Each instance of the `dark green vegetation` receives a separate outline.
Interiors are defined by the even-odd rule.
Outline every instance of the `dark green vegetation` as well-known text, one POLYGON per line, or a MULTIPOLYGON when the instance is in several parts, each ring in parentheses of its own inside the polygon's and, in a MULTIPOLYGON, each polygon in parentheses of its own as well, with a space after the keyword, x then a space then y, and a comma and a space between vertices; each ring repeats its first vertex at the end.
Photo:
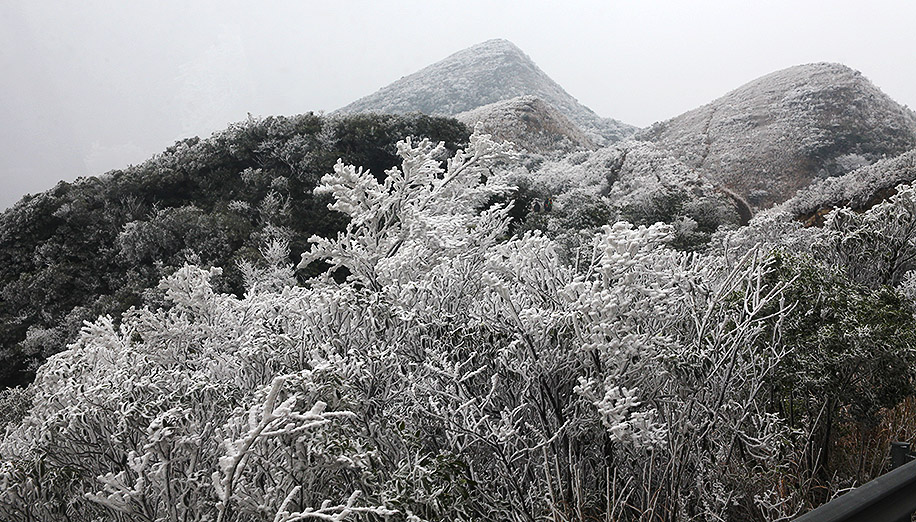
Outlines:
POLYGON ((340 157, 346 163, 363 165, 378 177, 398 163, 395 142, 411 136, 443 141, 450 152, 467 143, 469 129, 455 120, 418 115, 360 115, 328 118, 310 113, 297 116, 253 119, 233 125, 207 139, 193 138, 182 140, 143 164, 70 183, 62 182, 48 192, 26 197, 0 216, 0 389, 30 382, 36 366, 48 356, 63 349, 85 322, 107 314, 117 318, 126 308, 146 302, 144 293, 186 262, 225 267, 219 290, 239 294, 244 288, 239 262, 260 260, 259 247, 276 235, 290 241, 292 259, 298 259, 311 235, 333 236, 346 225, 345 216, 327 209, 328 197, 313 195, 313 189, 340 157))
POLYGON ((793 348, 782 362, 771 386, 772 408, 795 432, 806 434, 795 442, 804 452, 792 471, 798 486, 817 503, 830 499, 831 483, 859 483, 882 468, 889 441, 876 436, 876 431, 885 431, 893 409, 915 394, 914 382, 916 363, 916 322, 911 302, 896 289, 884 285, 868 286, 851 280, 842 268, 816 256, 779 252, 774 255, 773 281, 790 282, 784 299, 795 304, 794 310, 778 326, 783 343, 793 348), (874 456, 869 447, 882 446, 874 456))

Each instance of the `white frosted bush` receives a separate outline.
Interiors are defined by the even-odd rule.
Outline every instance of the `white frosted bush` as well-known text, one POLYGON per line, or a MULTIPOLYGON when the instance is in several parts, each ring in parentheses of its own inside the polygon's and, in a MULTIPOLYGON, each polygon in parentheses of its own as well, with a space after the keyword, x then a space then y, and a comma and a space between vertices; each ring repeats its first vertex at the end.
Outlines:
POLYGON ((508 206, 480 207, 493 196, 507 193, 503 165, 514 157, 509 149, 476 132, 468 147, 442 165, 443 149, 427 142, 399 144, 403 164, 380 183, 366 172, 340 163, 317 190, 335 196, 331 207, 350 216, 350 226, 336 238, 313 237, 302 264, 321 259, 350 273, 342 284, 325 274, 297 288, 284 261, 282 240, 264 247, 265 264, 242 266, 249 288, 243 299, 216 293, 209 282, 220 270, 187 266, 163 280, 160 288, 171 302, 171 309, 134 309, 116 322, 106 317, 86 326, 79 341, 44 365, 34 385, 34 407, 0 442, 0 518, 65 520, 69 513, 102 520, 377 520, 580 520, 599 512, 612 519, 721 519, 738 498, 750 503, 782 455, 780 420, 763 409, 762 383, 781 357, 779 345, 762 338, 765 322, 786 311, 778 305, 781 288, 762 284, 768 265, 753 252, 736 262, 676 252, 664 246, 673 232, 671 226, 617 223, 590 234, 574 264, 562 261, 557 243, 535 232, 507 239, 508 206))

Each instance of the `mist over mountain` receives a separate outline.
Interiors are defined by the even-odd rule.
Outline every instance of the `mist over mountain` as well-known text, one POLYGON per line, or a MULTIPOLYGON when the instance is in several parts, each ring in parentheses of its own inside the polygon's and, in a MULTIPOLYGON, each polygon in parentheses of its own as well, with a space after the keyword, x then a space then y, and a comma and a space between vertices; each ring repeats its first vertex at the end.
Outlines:
POLYGON ((430 114, 453 116, 492 103, 525 95, 533 95, 551 105, 579 126, 594 140, 601 144, 617 141, 632 134, 637 128, 615 120, 601 117, 580 103, 538 67, 523 51, 506 39, 489 40, 458 52, 417 72, 404 77, 372 94, 343 107, 336 112, 343 113, 375 112, 384 113, 398 113, 419 112, 430 114))
POLYGON ((666 121, 658 123, 639 133, 638 138, 655 142, 691 166, 700 169, 717 182, 744 196, 756 207, 766 207, 792 197, 796 191, 817 179, 841 175, 885 157, 899 154, 916 146, 916 114, 889 98, 859 72, 840 64, 816 63, 787 68, 759 78, 703 106, 666 121))

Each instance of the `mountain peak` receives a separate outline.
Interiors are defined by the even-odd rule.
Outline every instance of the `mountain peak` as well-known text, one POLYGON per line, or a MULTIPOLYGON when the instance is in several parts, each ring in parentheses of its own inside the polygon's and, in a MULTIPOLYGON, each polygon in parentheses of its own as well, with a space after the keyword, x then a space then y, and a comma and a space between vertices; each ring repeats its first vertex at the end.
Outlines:
POLYGON ((512 42, 505 39, 490 39, 458 51, 439 61, 423 70, 445 63, 455 66, 465 66, 470 64, 485 63, 492 61, 494 67, 506 67, 511 65, 518 64, 537 69, 537 67, 531 58, 512 42))
POLYGON ((802 64, 787 67, 764 76, 758 79, 766 78, 771 75, 798 74, 810 77, 815 74, 821 73, 834 74, 846 74, 856 76, 861 76, 860 72, 844 64, 836 62, 814 62, 810 63, 802 64))
POLYGON ((496 102, 526 95, 536 96, 558 110, 600 143, 615 141, 631 134, 636 129, 611 119, 601 118, 570 95, 537 66, 521 49, 505 39, 491 39, 457 52, 417 72, 402 78, 387 86, 336 111, 342 113, 376 112, 387 113, 399 113, 418 112, 451 116, 496 102))
POLYGON ((667 121, 656 124, 641 133, 639 138, 655 142, 691 166, 703 171, 717 182, 744 196, 757 207, 767 207, 792 197, 796 191, 817 179, 840 175, 888 156, 894 156, 916 146, 916 114, 893 101, 859 72, 842 64, 821 62, 794 66, 771 73, 754 80, 707 104, 667 121))
POLYGON ((464 52, 474 50, 489 50, 492 52, 512 52, 524 54, 521 49, 509 40, 501 38, 494 38, 474 45, 458 52, 464 52))

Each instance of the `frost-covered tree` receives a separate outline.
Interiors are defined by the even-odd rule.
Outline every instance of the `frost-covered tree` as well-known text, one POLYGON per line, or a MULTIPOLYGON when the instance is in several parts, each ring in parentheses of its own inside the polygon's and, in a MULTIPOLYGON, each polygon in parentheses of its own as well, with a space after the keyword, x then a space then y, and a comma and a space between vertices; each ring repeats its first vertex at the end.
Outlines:
POLYGON ((609 224, 584 233, 579 254, 569 258, 560 255, 561 245, 538 231, 508 237, 509 204, 487 204, 510 191, 504 172, 513 152, 476 132, 466 149, 446 160, 440 145, 404 140, 398 148, 402 163, 383 178, 340 162, 316 190, 333 196, 332 208, 349 216, 349 225, 336 237, 313 237, 301 265, 324 260, 330 271, 296 287, 280 233, 261 251, 266 261, 241 266, 248 290, 240 297, 214 291, 220 271, 188 265, 162 280, 159 291, 163 306, 134 308, 116 322, 106 317, 86 325, 78 342, 43 366, 30 390, 32 405, 23 421, 11 424, 0 442, 0 518, 66 520, 69 515, 102 520, 393 520, 762 520, 794 513, 804 500, 777 487, 793 453, 783 419, 767 410, 767 386, 787 354, 778 327, 792 306, 783 299, 788 283, 767 278, 774 268, 767 256, 752 249, 739 258, 685 253, 668 247, 674 231, 670 225, 609 224))
POLYGON ((848 208, 836 209, 828 215, 819 242, 818 253, 831 263, 843 267, 853 280, 872 287, 881 286, 896 286, 900 284, 905 274, 916 267, 916 188, 910 185, 901 185, 893 196, 865 212, 857 213, 848 208))

